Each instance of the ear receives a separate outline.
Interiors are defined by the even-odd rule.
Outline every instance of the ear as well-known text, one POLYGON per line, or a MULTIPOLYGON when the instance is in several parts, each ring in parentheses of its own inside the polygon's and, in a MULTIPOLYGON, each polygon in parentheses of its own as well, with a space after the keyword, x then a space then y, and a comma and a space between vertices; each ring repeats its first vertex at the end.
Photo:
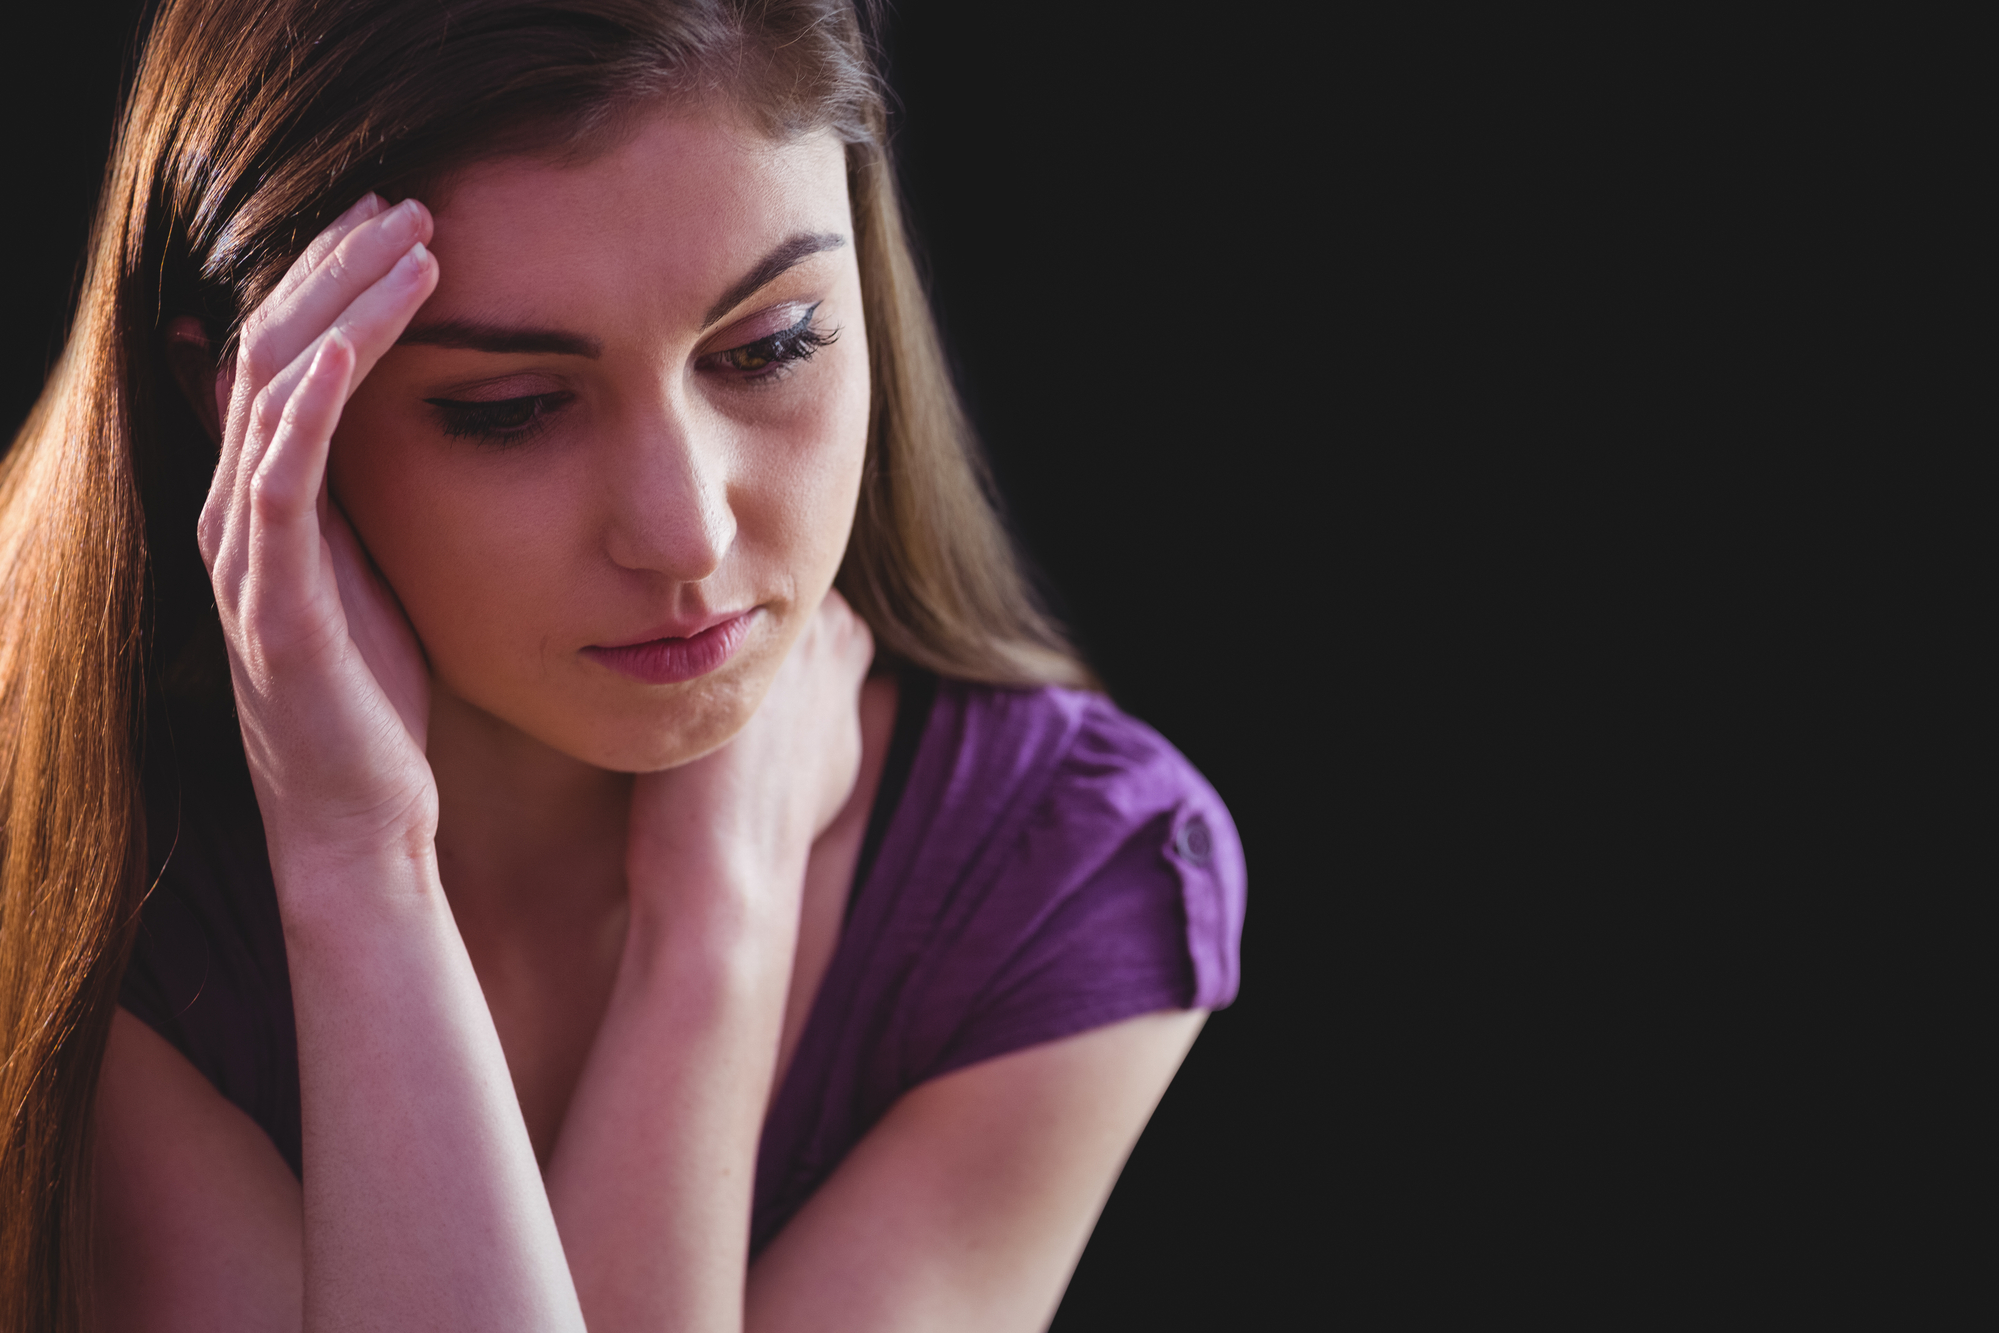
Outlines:
POLYGON ((163 349, 170 371, 210 439, 219 446, 222 432, 220 426, 230 384, 218 381, 212 343, 201 321, 189 316, 179 316, 170 321, 165 329, 163 349))

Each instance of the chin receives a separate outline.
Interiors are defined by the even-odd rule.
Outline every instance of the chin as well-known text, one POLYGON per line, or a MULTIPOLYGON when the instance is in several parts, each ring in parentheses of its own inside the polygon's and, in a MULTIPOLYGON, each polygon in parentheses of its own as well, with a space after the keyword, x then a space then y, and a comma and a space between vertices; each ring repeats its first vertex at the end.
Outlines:
MULTIPOLYGON (((668 685, 649 684, 577 661, 575 670, 546 674, 523 672, 510 678, 488 674, 465 680, 440 669, 438 679, 450 692, 514 733, 576 761, 616 773, 653 773, 691 763, 725 745, 747 725, 769 692, 793 636, 763 633, 718 669, 694 679, 668 685)), ((480 661, 483 655, 468 653, 464 657, 480 661)), ((482 660, 501 655, 488 651, 482 660)))
POLYGON ((663 701, 651 698, 635 701, 635 707, 616 709, 612 716, 593 719, 578 728, 580 745, 556 745, 582 761, 614 772, 639 773, 662 771, 697 760, 726 744, 746 726, 769 687, 769 679, 760 672, 756 678, 695 682, 695 687, 663 701))

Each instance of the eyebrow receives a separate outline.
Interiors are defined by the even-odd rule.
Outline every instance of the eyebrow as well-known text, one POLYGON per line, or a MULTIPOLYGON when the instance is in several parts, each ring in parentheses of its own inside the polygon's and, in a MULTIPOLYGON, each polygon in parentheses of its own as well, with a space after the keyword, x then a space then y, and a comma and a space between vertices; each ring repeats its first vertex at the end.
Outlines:
POLYGON ((703 322, 704 329, 712 326, 738 305, 803 260, 815 254, 839 248, 847 243, 845 237, 831 233, 795 235, 777 246, 709 308, 703 322))
POLYGON ((411 325, 397 341, 397 345, 424 345, 498 353, 549 353, 594 358, 601 357, 602 347, 598 340, 554 329, 500 325, 484 322, 452 319, 411 325))
MULTIPOLYGON (((558 354, 597 359, 603 354, 600 340, 552 328, 511 326, 473 320, 451 319, 411 325, 397 341, 397 345, 423 345, 506 354, 558 354)), ((846 245, 846 237, 833 233, 798 234, 777 245, 713 304, 704 317, 702 328, 711 327, 738 305, 808 257, 846 245)))

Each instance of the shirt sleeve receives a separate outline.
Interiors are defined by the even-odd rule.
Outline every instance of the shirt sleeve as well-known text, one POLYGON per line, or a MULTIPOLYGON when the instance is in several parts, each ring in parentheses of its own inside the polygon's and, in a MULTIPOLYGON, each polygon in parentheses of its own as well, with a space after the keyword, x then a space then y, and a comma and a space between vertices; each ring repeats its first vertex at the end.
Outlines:
POLYGON ((153 835, 159 846, 172 848, 142 909, 137 938, 121 986, 119 1003, 173 1045, 226 1098, 262 1126, 295 1174, 303 1169, 296 1038, 282 926, 259 823, 252 808, 229 819, 191 796, 185 818, 166 823, 153 835))
POLYGON ((930 1076, 1151 1011, 1225 1007, 1236 996, 1247 879, 1239 837, 1225 806, 1202 776, 1156 732, 1096 699, 997 876, 990 883, 957 951, 956 984, 977 986, 930 1076))

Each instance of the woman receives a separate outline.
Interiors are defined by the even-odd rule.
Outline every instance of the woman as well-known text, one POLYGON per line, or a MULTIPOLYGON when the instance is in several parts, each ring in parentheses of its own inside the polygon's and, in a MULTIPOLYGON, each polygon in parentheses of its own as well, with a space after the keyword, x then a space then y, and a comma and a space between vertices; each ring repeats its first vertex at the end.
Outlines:
POLYGON ((1120 1164, 1209 1010, 1233 997, 1243 871, 1227 812, 1170 746, 1108 705, 1031 600, 981 488, 899 227, 877 88, 847 4, 577 0, 169 0, 156 16, 118 141, 72 337, 0 480, 5 817, 6 1284, 8 1327, 1033 1328, 1047 1320, 1120 1164))

